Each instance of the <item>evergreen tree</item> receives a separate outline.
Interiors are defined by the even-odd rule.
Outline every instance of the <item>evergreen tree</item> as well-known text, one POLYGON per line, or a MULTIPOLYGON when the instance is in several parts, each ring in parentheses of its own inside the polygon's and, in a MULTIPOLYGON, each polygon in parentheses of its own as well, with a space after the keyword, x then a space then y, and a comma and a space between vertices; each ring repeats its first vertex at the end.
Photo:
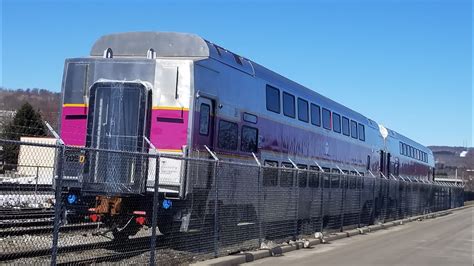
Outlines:
MULTIPOLYGON (((25 136, 46 136, 47 131, 44 124, 42 120, 41 114, 35 110, 27 101, 17 111, 14 117, 4 128, 2 133, 1 138, 11 140, 20 140, 20 137, 25 136)), ((15 144, 5 144, 4 147, 4 159, 6 164, 12 164, 16 165, 18 160, 19 145, 15 144)))

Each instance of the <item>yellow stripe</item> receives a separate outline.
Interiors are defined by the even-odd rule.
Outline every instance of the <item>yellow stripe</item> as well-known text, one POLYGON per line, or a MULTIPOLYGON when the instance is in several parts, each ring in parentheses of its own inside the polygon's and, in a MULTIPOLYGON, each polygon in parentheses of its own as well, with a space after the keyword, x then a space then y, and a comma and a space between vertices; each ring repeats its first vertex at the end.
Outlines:
POLYGON ((181 110, 185 111, 189 111, 189 108, 180 107, 166 106, 153 106, 152 109, 155 110, 177 110, 181 111, 181 110))
POLYGON ((158 151, 163 152, 174 152, 179 153, 177 152, 181 153, 183 151, 179 149, 158 149, 158 151))
POLYGON ((88 105, 86 104, 63 104, 63 107, 88 107, 88 105))

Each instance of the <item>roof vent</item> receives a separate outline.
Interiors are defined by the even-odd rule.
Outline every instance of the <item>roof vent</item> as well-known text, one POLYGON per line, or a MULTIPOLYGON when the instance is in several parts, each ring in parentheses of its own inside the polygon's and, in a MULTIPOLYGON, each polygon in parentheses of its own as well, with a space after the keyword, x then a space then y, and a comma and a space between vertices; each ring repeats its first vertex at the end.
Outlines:
POLYGON ((113 52, 111 48, 106 48, 108 49, 104 50, 103 57, 104 58, 113 58, 113 52))
POLYGON ((235 54, 233 54, 235 60, 238 64, 243 65, 241 57, 235 54))
POLYGON ((155 53, 154 49, 150 48, 147 52, 147 59, 155 59, 156 57, 156 51, 155 53))

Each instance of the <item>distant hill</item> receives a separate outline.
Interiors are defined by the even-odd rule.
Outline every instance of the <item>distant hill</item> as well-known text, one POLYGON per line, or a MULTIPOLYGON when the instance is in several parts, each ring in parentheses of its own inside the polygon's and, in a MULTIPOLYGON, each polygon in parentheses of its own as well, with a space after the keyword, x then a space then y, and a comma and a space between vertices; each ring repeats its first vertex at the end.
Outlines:
POLYGON ((466 181, 468 190, 474 191, 474 152, 474 148, 470 147, 460 147, 438 146, 428 146, 432 150, 435 158, 436 168, 436 176, 443 176, 454 177, 456 174, 456 169, 458 178, 464 179, 466 181), (472 169, 473 171, 467 171, 472 169))
POLYGON ((0 99, 2 99, 0 102, 0 110, 7 111, 14 111, 18 109, 23 103, 28 102, 36 109, 39 110, 43 118, 55 128, 57 128, 58 122, 59 111, 60 101, 60 92, 52 92, 48 90, 35 88, 31 89, 9 89, 0 87, 0 99))

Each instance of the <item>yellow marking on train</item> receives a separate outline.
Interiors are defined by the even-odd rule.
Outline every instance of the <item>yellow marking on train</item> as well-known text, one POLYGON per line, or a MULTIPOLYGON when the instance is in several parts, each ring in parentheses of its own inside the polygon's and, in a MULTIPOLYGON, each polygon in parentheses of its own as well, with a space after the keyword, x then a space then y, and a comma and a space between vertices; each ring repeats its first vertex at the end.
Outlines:
POLYGON ((88 105, 86 104, 63 104, 63 107, 88 107, 88 105))
POLYGON ((189 108, 180 107, 168 106, 153 106, 152 109, 155 110, 177 110, 181 111, 181 110, 185 111, 189 111, 189 108))
POLYGON ((158 149, 158 151, 163 152, 175 152, 179 153, 177 152, 181 153, 183 151, 179 149, 158 149))

